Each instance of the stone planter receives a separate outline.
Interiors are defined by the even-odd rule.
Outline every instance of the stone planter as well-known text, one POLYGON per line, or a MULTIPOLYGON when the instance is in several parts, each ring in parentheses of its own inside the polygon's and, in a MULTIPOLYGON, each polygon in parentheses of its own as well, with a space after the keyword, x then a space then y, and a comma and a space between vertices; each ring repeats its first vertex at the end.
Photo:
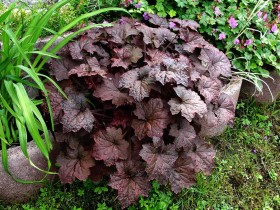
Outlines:
POLYGON ((280 98, 280 75, 276 71, 272 71, 271 73, 270 71, 270 76, 274 79, 268 78, 262 78, 263 82, 263 91, 261 92, 257 92, 254 85, 253 84, 248 82, 244 82, 241 88, 241 94, 240 92, 241 98, 248 98, 253 96, 256 102, 260 103, 264 103, 269 104, 274 102, 278 99, 280 98))
MULTIPOLYGON (((0 150, 0 177, 1 175, 0 184, 0 204, 11 204, 23 202, 27 202, 31 197, 39 193, 40 188, 44 187, 45 184, 55 179, 57 177, 54 175, 48 175, 45 179, 46 182, 37 184, 22 184, 16 181, 9 175, 5 172, 2 163, 2 155, 0 150)), ((25 180, 38 181, 45 177, 46 174, 42 172, 31 166, 26 158, 23 154, 19 145, 8 149, 8 156, 9 170, 12 175, 19 179, 25 180)), ((45 158, 41 153, 34 141, 30 141, 27 148, 29 156, 34 164, 41 169, 46 171, 48 168, 47 160, 45 158)), ((50 135, 53 146, 53 149, 50 154, 51 161, 54 163, 59 151, 58 145, 54 140, 52 135, 50 135)), ((52 166, 51 171, 56 171, 56 168, 53 163, 52 166)))

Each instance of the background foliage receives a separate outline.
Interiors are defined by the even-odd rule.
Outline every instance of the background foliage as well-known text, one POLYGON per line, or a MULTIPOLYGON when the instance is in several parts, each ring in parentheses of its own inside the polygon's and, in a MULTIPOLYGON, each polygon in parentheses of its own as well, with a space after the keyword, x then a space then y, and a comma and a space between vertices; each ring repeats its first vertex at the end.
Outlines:
POLYGON ((135 8, 137 0, 127 4, 127 7, 131 9, 130 11, 139 14, 145 11, 153 12, 165 17, 178 17, 182 19, 187 19, 196 20, 201 26, 199 30, 208 41, 216 46, 223 51, 227 53, 227 55, 232 61, 234 68, 238 71, 252 72, 260 74, 264 76, 268 75, 270 70, 276 70, 280 73, 280 66, 279 62, 280 56, 280 35, 279 31, 280 13, 280 9, 279 2, 270 0, 266 1, 260 0, 217 0, 213 1, 187 0, 161 0, 151 1, 142 0, 140 8, 135 8))

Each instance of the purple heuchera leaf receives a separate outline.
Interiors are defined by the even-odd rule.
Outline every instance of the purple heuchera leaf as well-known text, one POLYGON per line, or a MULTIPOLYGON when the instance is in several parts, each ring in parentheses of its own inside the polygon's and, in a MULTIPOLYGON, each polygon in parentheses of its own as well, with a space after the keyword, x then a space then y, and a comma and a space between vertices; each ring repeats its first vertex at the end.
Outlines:
POLYGON ((195 167, 193 162, 194 162, 192 158, 183 153, 184 154, 180 155, 174 164, 169 177, 169 182, 171 186, 172 191, 176 193, 176 194, 180 192, 184 188, 188 188, 196 183, 195 177, 195 167))
POLYGON ((212 46, 208 46, 207 48, 202 49, 199 57, 198 58, 202 61, 203 65, 207 68, 209 72, 211 77, 219 77, 219 75, 222 75, 227 77, 231 76, 231 65, 229 60, 225 55, 225 54, 212 46))
POLYGON ((79 148, 70 152, 75 153, 75 155, 71 155, 71 157, 68 156, 62 153, 58 156, 57 161, 58 162, 60 166, 59 171, 59 176, 62 183, 73 183, 76 178, 80 180, 85 181, 88 177, 90 174, 90 168, 94 166, 95 162, 91 156, 89 151, 85 151, 83 147, 79 145, 79 148))
POLYGON ((154 179, 158 180, 160 184, 166 184, 171 174, 172 169, 173 165, 177 159, 178 158, 178 154, 175 149, 175 146, 171 144, 165 145, 163 140, 159 138, 155 137, 153 139, 153 144, 145 144, 144 143, 143 148, 140 152, 140 156, 147 162, 146 171, 149 176, 149 180, 154 180, 154 179))
POLYGON ((153 80, 149 77, 149 73, 151 70, 149 67, 145 66, 143 67, 138 69, 131 70, 123 74, 120 79, 119 83, 119 87, 122 88, 128 88, 129 90, 129 95, 133 97, 136 101, 141 101, 146 97, 148 97, 152 88, 152 86, 153 80))
POLYGON ((113 165, 119 160, 126 160, 128 157, 129 152, 128 151, 129 147, 129 143, 124 139, 124 133, 123 135, 121 128, 117 129, 113 127, 107 127, 106 130, 100 130, 94 134, 93 138, 95 143, 92 150, 92 156, 97 160, 103 160, 106 165, 109 166, 113 165))
POLYGON ((142 162, 137 161, 133 161, 129 160, 131 161, 125 161, 117 162, 116 165, 117 171, 113 174, 110 176, 110 180, 108 185, 112 187, 114 189, 118 190, 118 198, 121 204, 122 208, 125 208, 137 201, 140 196, 142 196, 147 197, 151 188, 150 184, 147 178, 145 173, 143 173, 144 169, 145 169, 142 162))
POLYGON ((222 86, 222 85, 221 81, 216 78, 209 78, 203 75, 200 80, 198 84, 198 89, 199 91, 205 98, 206 103, 215 102, 216 102, 219 96, 222 86))
POLYGON ((180 86, 174 88, 174 89, 176 93, 179 98, 172 98, 168 103, 170 106, 170 110, 173 116, 174 115, 179 113, 190 122, 192 121, 196 114, 200 117, 201 117, 207 112, 207 108, 205 103, 201 100, 200 96, 195 92, 184 87, 180 86))
POLYGON ((117 74, 113 75, 112 74, 108 74, 106 78, 103 79, 103 83, 94 90, 93 95, 94 96, 100 98, 101 98, 102 101, 112 100, 112 103, 117 106, 119 106, 133 103, 134 102, 133 98, 126 93, 125 92, 121 92, 118 88, 119 87, 120 75, 118 72, 117 74))
POLYGON ((154 35, 153 29, 143 24, 140 24, 136 26, 137 30, 141 33, 142 33, 144 37, 143 38, 144 43, 148 45, 148 44, 152 44, 153 43, 154 35))
POLYGON ((196 32, 185 30, 180 30, 180 38, 184 40, 185 41, 182 46, 183 46, 183 51, 189 52, 193 53, 196 48, 203 48, 207 43, 203 38, 198 32, 196 32))
POLYGON ((182 55, 179 59, 172 59, 170 58, 162 59, 162 67, 154 68, 150 73, 150 74, 155 80, 160 82, 163 85, 170 83, 181 84, 188 88, 189 83, 189 79, 188 72, 189 62, 188 58, 182 55))
POLYGON ((131 45, 125 45, 124 47, 120 48, 115 48, 114 51, 114 56, 115 57, 111 58, 112 63, 112 67, 122 67, 125 69, 127 69, 129 65, 130 65, 133 63, 137 63, 139 59, 143 56, 142 51, 143 50, 138 47, 135 47, 131 45))
POLYGON ((215 113, 218 118, 220 124, 221 121, 227 123, 233 123, 234 115, 235 111, 235 107, 229 95, 225 94, 226 93, 221 93, 218 100, 218 107, 216 111, 215 109, 215 113))
POLYGON ((81 65, 74 68, 69 71, 68 74, 69 76, 72 75, 76 74, 79 77, 93 76, 98 75, 102 77, 105 77, 107 73, 106 70, 101 67, 99 61, 94 57, 87 57, 86 60, 87 60, 87 64, 81 64, 81 65))
POLYGON ((169 26, 168 21, 164 18, 159 17, 158 15, 152 14, 148 14, 149 18, 148 21, 154 25, 159 27, 168 28, 169 26))
POLYGON ((165 28, 157 28, 153 30, 153 31, 155 35, 154 39, 153 41, 156 48, 158 48, 162 45, 166 44, 168 40, 171 43, 175 43, 176 41, 176 34, 170 31, 169 29, 165 28))
POLYGON ((185 29, 188 30, 190 29, 194 31, 198 31, 197 30, 200 26, 196 21, 190 20, 183 20, 176 18, 172 19, 169 20, 179 25, 181 29, 185 29))
POLYGON ((64 100, 61 105, 64 113, 60 121, 63 126, 63 130, 65 133, 70 132, 76 132, 82 129, 82 128, 86 130, 87 132, 91 132, 91 131, 93 127, 93 123, 95 122, 95 118, 89 109, 84 95, 75 91, 70 88, 66 88, 65 91, 68 97, 68 100, 64 100))
POLYGON ((220 134, 227 125, 232 125, 234 117, 235 109, 234 105, 231 99, 227 94, 223 93, 221 93, 219 97, 216 105, 208 104, 207 108, 208 108, 207 114, 203 118, 199 119, 201 126, 200 136, 209 137, 211 137, 215 135, 220 134))
MULTIPOLYGON (((48 92, 48 95, 52 109, 53 118, 55 123, 59 123, 60 119, 62 115, 62 108, 61 104, 63 101, 64 100, 61 94, 53 84, 49 82, 50 83, 45 83, 45 87, 48 92)), ((48 108, 46 107, 43 108, 47 111, 48 108)))
POLYGON ((114 24, 114 26, 109 28, 107 28, 105 29, 109 36, 109 40, 114 43, 119 44, 124 44, 129 37, 133 35, 138 35, 139 32, 129 23, 125 22, 122 24, 114 24))
POLYGON ((170 130, 169 135, 170 135, 176 138, 175 139, 174 143, 177 149, 184 148, 186 152, 187 151, 192 148, 194 141, 197 135, 195 130, 193 126, 185 119, 181 121, 181 122, 179 125, 175 124, 172 125, 170 130))
POLYGON ((196 172, 200 172, 201 171, 206 174, 209 175, 214 166, 214 163, 215 151, 212 145, 198 138, 196 138, 195 145, 195 150, 192 151, 188 153, 188 156, 192 158, 194 162, 194 168, 196 172))
POLYGON ((150 137, 161 137, 163 134, 163 130, 167 127, 169 120, 169 118, 167 110, 164 106, 164 105, 161 99, 151 99, 146 103, 147 102, 137 103, 136 106, 136 111, 135 109, 134 114, 139 119, 134 119, 131 126, 134 130, 136 136, 140 139, 141 139, 147 136, 150 137))

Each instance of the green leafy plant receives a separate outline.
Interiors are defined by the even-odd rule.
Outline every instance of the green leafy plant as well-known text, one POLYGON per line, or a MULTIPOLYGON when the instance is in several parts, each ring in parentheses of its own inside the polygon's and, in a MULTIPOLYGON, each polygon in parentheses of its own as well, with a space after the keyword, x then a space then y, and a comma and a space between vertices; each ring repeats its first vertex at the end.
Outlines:
MULTIPOLYGON (((11 16, 17 5, 13 3, 0 17, 0 23, 3 27, 0 30, 1 51, 0 52, 0 136, 2 152, 2 161, 5 171, 11 175, 16 180, 23 183, 33 183, 36 181, 30 181, 20 180, 13 176, 9 171, 7 153, 8 147, 14 144, 20 144, 23 153, 28 160, 30 164, 39 170, 42 170, 34 165, 28 154, 27 147, 27 143, 29 139, 33 139, 37 146, 48 162, 48 171, 44 171, 48 175, 51 164, 49 154, 52 148, 49 131, 49 129, 38 107, 42 102, 43 97, 46 102, 49 112, 52 113, 47 91, 44 86, 44 81, 48 80, 60 91, 63 96, 65 95, 52 79, 40 73, 43 69, 45 64, 49 58, 59 58, 54 54, 78 34, 84 31, 97 26, 110 26, 110 24, 94 24, 88 25, 75 31, 69 35, 65 36, 61 42, 51 49, 50 49, 57 38, 61 36, 82 21, 93 16, 109 11, 121 11, 125 12, 125 10, 120 8, 112 8, 102 9, 88 13, 82 15, 60 29, 58 32, 52 31, 53 36, 39 52, 35 46, 40 37, 46 26, 53 13, 71 1, 72 0, 62 0, 55 4, 46 11, 39 12, 31 16, 25 20, 29 24, 23 24, 16 28, 12 27, 12 23, 11 16), (27 88, 33 88, 38 90, 43 93, 43 96, 36 98, 31 97, 27 88)), ((51 128, 53 131, 54 125, 52 118, 52 114, 50 114, 51 122, 51 128)))

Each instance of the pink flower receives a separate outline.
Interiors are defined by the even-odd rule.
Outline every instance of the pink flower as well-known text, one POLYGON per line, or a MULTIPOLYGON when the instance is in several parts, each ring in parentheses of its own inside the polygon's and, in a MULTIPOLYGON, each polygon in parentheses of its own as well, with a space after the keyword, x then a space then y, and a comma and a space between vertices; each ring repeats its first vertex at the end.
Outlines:
POLYGON ((277 24, 273 24, 271 28, 271 32, 273 32, 273 33, 277 31, 278 27, 277 28, 277 24))
POLYGON ((217 16, 221 15, 221 13, 219 7, 215 7, 214 10, 215 15, 217 16))
POLYGON ((263 14, 263 12, 259 11, 257 14, 258 18, 261 18, 263 14))
POLYGON ((133 6, 136 6, 134 7, 138 9, 142 6, 142 2, 139 2, 133 6))
POLYGON ((169 22, 169 28, 173 29, 176 25, 174 22, 169 22))
POLYGON ((150 18, 149 14, 146 12, 144 12, 143 16, 144 20, 149 20, 150 18))
POLYGON ((226 38, 226 34, 223 32, 219 34, 219 40, 222 40, 226 38))
POLYGON ((252 44, 253 43, 252 39, 248 39, 248 41, 247 39, 244 45, 244 46, 248 46, 252 44))
POLYGON ((235 45, 237 45, 241 42, 240 41, 239 39, 235 39, 234 42, 235 45))
POLYGON ((232 16, 231 16, 228 22, 231 28, 235 28, 239 25, 238 24, 234 17, 232 16))

